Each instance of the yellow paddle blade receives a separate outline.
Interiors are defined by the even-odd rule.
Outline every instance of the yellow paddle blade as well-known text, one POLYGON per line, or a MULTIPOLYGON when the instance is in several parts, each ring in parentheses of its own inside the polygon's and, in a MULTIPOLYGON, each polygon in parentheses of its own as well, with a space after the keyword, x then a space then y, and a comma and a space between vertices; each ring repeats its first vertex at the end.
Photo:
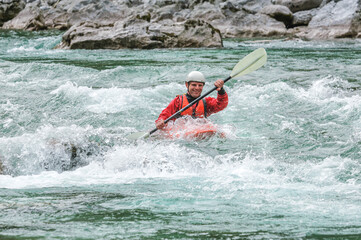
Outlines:
POLYGON ((143 138, 145 138, 149 137, 150 133, 149 135, 149 132, 137 132, 135 133, 134 133, 130 135, 127 136, 127 139, 131 140, 135 140, 143 138))
POLYGON ((233 69, 230 75, 232 78, 240 76, 247 74, 256 70, 265 64, 267 60, 267 54, 264 48, 258 48, 239 61, 233 69))

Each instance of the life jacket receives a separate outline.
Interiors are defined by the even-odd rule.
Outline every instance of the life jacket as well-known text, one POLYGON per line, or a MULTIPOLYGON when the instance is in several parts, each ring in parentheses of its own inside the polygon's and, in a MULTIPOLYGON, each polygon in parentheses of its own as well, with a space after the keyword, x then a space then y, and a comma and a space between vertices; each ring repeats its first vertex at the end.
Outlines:
MULTIPOLYGON (((203 99, 199 101, 192 106, 187 109, 181 113, 181 116, 189 115, 193 117, 194 118, 206 118, 207 116, 206 105, 206 101, 203 97, 203 99)), ((181 109, 189 104, 188 100, 185 94, 180 96, 181 104, 180 109, 181 109)))

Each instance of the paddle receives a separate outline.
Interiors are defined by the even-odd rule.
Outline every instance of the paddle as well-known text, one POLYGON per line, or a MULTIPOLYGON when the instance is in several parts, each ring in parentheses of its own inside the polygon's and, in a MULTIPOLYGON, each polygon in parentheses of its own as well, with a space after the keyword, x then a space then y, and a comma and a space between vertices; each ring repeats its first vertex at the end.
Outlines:
MULTIPOLYGON (((229 77, 224 80, 224 84, 231 79, 237 77, 250 73, 256 70, 265 64, 267 60, 267 54, 264 48, 258 48, 239 61, 235 66, 232 71, 229 77)), ((166 123, 172 119, 178 116, 183 112, 202 99, 218 88, 214 87, 204 94, 194 100, 186 106, 165 120, 164 123, 166 123)), ((155 128, 148 132, 140 132, 134 133, 126 137, 130 140, 136 140, 136 139, 148 137, 159 129, 155 128)))

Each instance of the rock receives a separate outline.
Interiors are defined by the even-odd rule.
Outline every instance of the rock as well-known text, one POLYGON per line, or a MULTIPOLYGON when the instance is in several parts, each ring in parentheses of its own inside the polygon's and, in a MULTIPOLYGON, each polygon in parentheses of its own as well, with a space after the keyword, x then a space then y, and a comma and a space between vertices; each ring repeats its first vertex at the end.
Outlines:
POLYGON ((138 6, 143 4, 143 1, 139 0, 126 0, 125 2, 127 6, 131 8, 132 7, 138 6))
POLYGON ((268 15, 273 18, 284 23, 287 26, 291 25, 293 19, 293 15, 292 13, 288 7, 281 5, 268 5, 261 10, 261 13, 268 15))
POLYGON ((228 38, 239 38, 262 37, 284 36, 287 35, 287 30, 284 22, 279 21, 273 18, 268 15, 262 13, 262 9, 272 4, 270 0, 260 0, 256 1, 252 0, 228 0, 234 6, 233 11, 227 10, 226 12, 223 8, 222 13, 226 17, 212 20, 210 20, 210 23, 217 28, 221 30, 222 36, 228 38))
POLYGON ((316 10, 314 8, 313 10, 309 10, 297 12, 293 14, 292 27, 301 26, 307 26, 312 19, 315 14, 316 14, 316 10))
POLYGON ((361 2, 358 9, 355 13, 355 16, 352 21, 351 24, 351 31, 355 33, 353 35, 357 37, 355 38, 361 38, 361 6, 361 2))
POLYGON ((273 4, 286 6, 287 7, 294 13, 299 11, 303 11, 308 10, 319 7, 323 1, 324 0, 274 0, 273 3, 273 4))
POLYGON ((359 18, 360 4, 358 4, 357 0, 343 0, 336 2, 332 1, 327 4, 322 8, 318 10, 316 14, 309 23, 308 26, 307 32, 303 33, 298 33, 297 36, 308 39, 326 39, 335 38, 356 37, 360 30, 355 26, 360 24, 360 20, 356 20, 359 18))
POLYGON ((187 45, 184 39, 188 39, 191 46, 219 46, 223 42, 210 33, 220 31, 223 37, 230 38, 257 37, 276 37, 292 36, 310 39, 317 38, 324 38, 353 37, 360 36, 360 0, 271 0, 201 0, 50 0, 0 0, 0 24, 4 23, 2 28, 23 29, 31 30, 52 29, 68 30, 64 35, 64 41, 60 47, 69 48, 92 48, 109 48, 114 49, 126 47, 134 48, 169 47, 179 47, 187 45), (187 27, 192 21, 199 23, 198 27, 187 27), (206 37, 211 38, 208 43, 206 37), (199 44, 194 43, 199 40, 199 44))
POLYGON ((167 19, 173 19, 173 17, 176 13, 180 11, 180 10, 176 4, 171 4, 173 5, 168 5, 160 8, 155 11, 154 14, 154 18, 158 21, 164 20, 167 19))
POLYGON ((72 26, 85 22, 95 22, 101 25, 109 25, 114 23, 114 19, 121 19, 128 16, 134 12, 130 10, 122 5, 114 5, 113 1, 105 0, 107 1, 87 0, 59 0, 55 2, 50 0, 48 2, 36 1, 27 4, 25 9, 22 10, 17 16, 7 23, 6 28, 21 29, 30 29, 25 27, 26 23, 31 21, 31 15, 40 25, 44 23, 44 27, 33 27, 37 30, 42 29, 68 29, 72 26), (39 21, 39 17, 41 14, 41 21, 39 21), (46 3, 52 4, 50 6, 46 3))
POLYGON ((240 5, 233 1, 228 0, 219 4, 219 7, 223 15, 227 17, 232 17, 232 15, 237 14, 237 12, 241 10, 242 9, 241 5, 240 5))
MULTIPOLYGON (((184 27, 178 36, 178 43, 173 47, 223 47, 222 37, 220 31, 208 23, 202 20, 195 20, 191 19, 184 23, 184 27)), ((172 43, 169 44, 172 45, 172 43)))
POLYGON ((322 8, 323 7, 331 1, 334 1, 332 0, 323 0, 319 7, 320 8, 322 8))
POLYGON ((331 25, 340 25, 349 24, 353 18, 356 13, 357 9, 361 9, 356 0, 343 0, 337 2, 337 3, 333 1, 321 8, 313 18, 309 25, 311 27, 318 27, 322 26, 323 27, 331 25))
POLYGON ((19 12, 25 8, 25 2, 22 0, 0 0, 0 27, 7 21, 8 21, 14 18, 19 12))
POLYGON ((105 25, 105 26, 114 24, 115 20, 124 19, 135 12, 131 10, 124 5, 120 5, 115 2, 117 1, 107 0, 102 1, 94 0, 62 0, 57 3, 55 8, 52 7, 44 16, 47 24, 51 25, 52 28, 56 28, 69 29, 71 26, 78 25, 85 22, 93 22, 99 25, 105 25))
POLYGON ((35 5, 29 5, 17 15, 17 17, 10 21, 6 22, 3 26, 4 29, 16 29, 35 30, 42 30, 47 29, 47 28, 44 22, 44 18, 40 9, 35 5))
POLYGON ((258 13, 266 6, 271 5, 271 0, 256 0, 258 1, 251 0, 247 0, 245 1, 241 1, 240 0, 241 8, 247 12, 249 11, 250 14, 254 14, 258 13))
POLYGON ((205 3, 195 6, 193 10, 185 17, 188 19, 201 19, 206 21, 212 23, 213 20, 224 19, 227 17, 222 13, 221 9, 213 5, 208 2, 205 2, 205 3))
POLYGON ((134 48, 144 49, 161 48, 196 47, 222 47, 222 40, 220 32, 204 21, 200 20, 188 20, 182 23, 163 24, 157 23, 150 23, 141 19, 129 19, 131 20, 117 22, 113 27, 105 27, 97 26, 92 23, 86 23, 78 26, 74 26, 67 31, 64 35, 61 44, 56 48, 71 49, 111 49, 134 48))
POLYGON ((222 37, 225 33, 229 38, 244 38, 261 37, 288 36, 287 30, 284 23, 278 21, 265 14, 257 14, 249 16, 247 13, 242 15, 238 15, 237 18, 233 19, 234 22, 227 24, 228 28, 222 28, 222 37))

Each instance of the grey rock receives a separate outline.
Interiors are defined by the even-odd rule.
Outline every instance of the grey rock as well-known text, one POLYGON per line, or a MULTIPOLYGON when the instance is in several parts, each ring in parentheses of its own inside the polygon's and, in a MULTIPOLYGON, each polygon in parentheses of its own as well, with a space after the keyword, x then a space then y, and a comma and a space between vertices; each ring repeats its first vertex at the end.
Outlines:
POLYGON ((25 8, 25 2, 22 0, 1 0, 0 3, 0 27, 6 22, 12 19, 21 11, 25 8))
POLYGON ((360 25, 360 0, 238 0, 97 0, 0 0, 0 27, 3 23, 3 28, 35 30, 46 29, 57 29, 68 30, 64 35, 62 46, 66 48, 112 48, 134 47, 141 48, 186 46, 184 39, 189 38, 192 46, 197 46, 194 41, 200 41, 199 46, 205 46, 220 45, 221 40, 217 40, 218 44, 206 43, 204 36, 191 36, 190 32, 196 35, 205 34, 208 38, 212 28, 220 31, 223 37, 228 38, 290 36, 312 39, 317 38, 359 37, 361 32, 360 25), (200 26, 185 30, 186 26, 191 23, 186 20, 199 21, 200 26), (205 27, 208 23, 210 27, 205 27))
POLYGON ((358 3, 354 0, 343 0, 336 3, 333 1, 329 3, 319 10, 312 20, 309 25, 311 27, 321 27, 330 26, 330 22, 333 25, 340 25, 349 24, 352 20, 358 8, 358 3))
POLYGON ((196 5, 189 15, 186 16, 187 18, 192 19, 201 19, 206 21, 212 23, 213 20, 221 19, 225 19, 227 17, 222 13, 221 9, 214 5, 208 2, 204 2, 204 3, 196 5))
POLYGON ((308 10, 319 7, 323 1, 324 0, 274 0, 273 3, 277 5, 283 5, 287 7, 294 13, 299 11, 303 11, 308 10))
POLYGON ((5 4, 11 4, 15 2, 20 2, 16 0, 1 0, 0 3, 5 4))
MULTIPOLYGON (((284 23, 280 22, 269 16, 264 14, 258 13, 254 15, 250 15, 244 12, 240 12, 236 18, 232 19, 232 22, 226 25, 228 27, 220 28, 222 35, 226 35, 226 37, 231 38, 242 38, 263 37, 286 36, 288 35, 287 30, 284 23)), ((218 28, 220 26, 214 25, 218 28)))
MULTIPOLYGON (((299 12, 295 12, 291 27, 295 27, 293 29, 289 29, 290 34, 293 36, 306 39, 323 39, 346 38, 351 38, 360 37, 361 27, 361 18, 360 14, 361 0, 323 0, 319 6, 309 11, 299 12)), ((277 0, 274 1, 275 4, 277 0)))
POLYGON ((41 10, 35 5, 27 5, 25 9, 20 12, 17 16, 17 17, 10 21, 6 22, 3 26, 4 29, 17 29, 34 30, 42 30, 47 29, 47 28, 44 22, 45 21, 41 10))
POLYGON ((331 1, 318 11, 317 13, 308 24, 308 31, 305 33, 298 34, 298 36, 309 39, 323 39, 334 38, 355 37, 359 34, 359 30, 356 26, 361 23, 357 14, 359 14, 360 9, 360 5, 357 1, 353 0, 343 0, 338 2, 331 1))
POLYGON ((288 7, 281 5, 268 5, 261 10, 261 13, 268 15, 273 18, 284 23, 287 26, 291 25, 293 19, 293 15, 289 8, 288 7))
POLYGON ((228 10, 232 12, 236 12, 242 9, 236 4, 235 4, 231 1, 225 1, 227 2, 220 3, 219 6, 222 10, 228 10))
POLYGON ((246 10, 247 11, 251 14, 255 14, 259 12, 266 6, 271 5, 271 0, 251 0, 246 2, 242 5, 242 9, 246 10))
POLYGON ((111 49, 134 48, 144 49, 161 48, 208 47, 222 47, 222 40, 220 32, 204 21, 200 20, 190 20, 180 23, 175 23, 171 22, 171 24, 165 23, 161 24, 157 23, 150 23, 141 19, 129 19, 131 20, 117 22, 113 27, 105 26, 98 26, 92 23, 85 23, 78 26, 74 26, 67 31, 63 36, 62 43, 56 48, 71 49, 111 49))
POLYGON ((314 8, 313 10, 309 10, 297 12, 293 14, 292 27, 301 26, 307 26, 312 19, 313 17, 317 12, 314 8))
POLYGON ((359 2, 359 4, 358 8, 355 13, 355 17, 353 19, 351 23, 351 31, 353 32, 353 36, 356 36, 357 38, 361 38, 361 2, 359 2))

